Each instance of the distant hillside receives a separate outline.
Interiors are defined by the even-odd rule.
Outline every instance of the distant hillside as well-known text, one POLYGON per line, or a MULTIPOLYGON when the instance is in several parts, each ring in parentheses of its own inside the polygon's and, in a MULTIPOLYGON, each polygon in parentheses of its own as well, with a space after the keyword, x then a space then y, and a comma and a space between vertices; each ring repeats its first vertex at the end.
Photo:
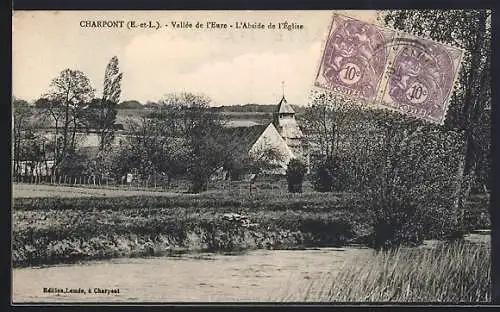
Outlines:
MULTIPOLYGON (((278 104, 257 104, 254 103, 250 104, 241 104, 229 105, 217 107, 212 107, 213 111, 228 113, 257 113, 272 114, 276 108, 278 104)), ((136 100, 131 100, 127 101, 123 101, 117 105, 117 109, 153 109, 159 107, 159 103, 150 102, 143 104, 136 100)), ((301 113, 304 111, 304 107, 291 104, 292 106, 297 113, 301 113)))
MULTIPOLYGON (((222 112, 237 113, 273 113, 277 106, 277 104, 247 104, 241 105, 229 105, 225 106, 215 107, 214 110, 222 112)), ((301 113, 304 109, 304 107, 291 104, 293 108, 297 113, 301 113)))
POLYGON ((222 112, 253 112, 268 113, 272 113, 277 105, 271 104, 246 104, 242 105, 232 105, 216 107, 213 109, 222 112))
POLYGON ((117 105, 117 109, 143 109, 144 107, 144 105, 138 101, 134 100, 130 100, 128 101, 124 101, 120 103, 117 105))

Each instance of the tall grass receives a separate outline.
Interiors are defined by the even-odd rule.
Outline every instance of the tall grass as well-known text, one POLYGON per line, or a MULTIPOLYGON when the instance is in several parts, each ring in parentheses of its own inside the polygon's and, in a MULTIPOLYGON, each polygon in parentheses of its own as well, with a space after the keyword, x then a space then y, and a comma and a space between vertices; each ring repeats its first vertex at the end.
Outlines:
POLYGON ((472 302, 487 302, 491 300, 490 287, 491 283, 490 274, 491 261, 490 256, 490 247, 461 242, 440 244, 433 248, 401 248, 390 251, 374 252, 373 257, 367 257, 361 258, 344 266, 337 274, 325 274, 315 280, 310 280, 300 287, 288 287, 288 293, 281 299, 287 301, 340 302, 444 302, 449 303, 472 302))

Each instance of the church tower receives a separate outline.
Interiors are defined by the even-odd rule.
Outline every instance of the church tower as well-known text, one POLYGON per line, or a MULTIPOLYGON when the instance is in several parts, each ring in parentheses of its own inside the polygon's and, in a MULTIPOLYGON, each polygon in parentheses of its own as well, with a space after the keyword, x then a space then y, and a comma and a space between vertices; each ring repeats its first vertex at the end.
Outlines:
POLYGON ((303 142, 304 136, 295 118, 295 112, 292 107, 285 98, 284 93, 282 98, 278 104, 273 114, 273 124, 292 151, 297 158, 305 158, 305 153, 303 142))

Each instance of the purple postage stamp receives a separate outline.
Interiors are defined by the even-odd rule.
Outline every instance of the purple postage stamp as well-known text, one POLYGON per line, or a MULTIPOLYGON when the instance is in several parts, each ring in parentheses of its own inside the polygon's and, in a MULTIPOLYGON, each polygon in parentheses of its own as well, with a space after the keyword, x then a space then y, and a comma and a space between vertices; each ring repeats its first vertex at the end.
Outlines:
POLYGON ((442 124, 446 115, 448 102, 458 71, 463 52, 462 50, 428 40, 418 38, 362 21, 334 13, 333 20, 316 77, 314 85, 336 93, 362 99, 413 116, 432 122, 442 124))
POLYGON ((326 43, 321 63, 316 77, 315 86, 323 88, 351 96, 360 97, 367 100, 375 100, 377 93, 389 56, 389 48, 384 44, 392 39, 394 32, 371 24, 341 15, 335 14, 333 20, 329 36, 326 43))
POLYGON ((452 92, 455 79, 457 75, 462 55, 462 50, 428 40, 413 37, 399 38, 402 43, 395 44, 395 54, 387 69, 387 79, 381 89, 381 104, 415 117, 421 118, 431 122, 442 124, 446 115, 449 98, 452 92))

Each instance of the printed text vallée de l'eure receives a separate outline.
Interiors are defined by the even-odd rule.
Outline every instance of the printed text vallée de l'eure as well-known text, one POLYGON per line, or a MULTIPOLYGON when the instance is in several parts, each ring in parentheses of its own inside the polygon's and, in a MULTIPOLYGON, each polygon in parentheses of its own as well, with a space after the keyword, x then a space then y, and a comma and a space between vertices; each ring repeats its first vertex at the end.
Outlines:
POLYGON ((79 26, 83 28, 110 28, 143 29, 159 29, 163 28, 168 29, 197 29, 220 30, 228 29, 249 30, 262 30, 266 29, 275 30, 288 30, 288 31, 304 29, 304 25, 299 23, 285 21, 274 23, 276 22, 257 22, 239 21, 232 23, 223 23, 212 21, 201 22, 199 21, 194 22, 188 21, 171 21, 167 23, 162 23, 159 21, 154 21, 150 20, 146 21, 139 21, 131 20, 127 21, 123 20, 81 20, 79 26))

